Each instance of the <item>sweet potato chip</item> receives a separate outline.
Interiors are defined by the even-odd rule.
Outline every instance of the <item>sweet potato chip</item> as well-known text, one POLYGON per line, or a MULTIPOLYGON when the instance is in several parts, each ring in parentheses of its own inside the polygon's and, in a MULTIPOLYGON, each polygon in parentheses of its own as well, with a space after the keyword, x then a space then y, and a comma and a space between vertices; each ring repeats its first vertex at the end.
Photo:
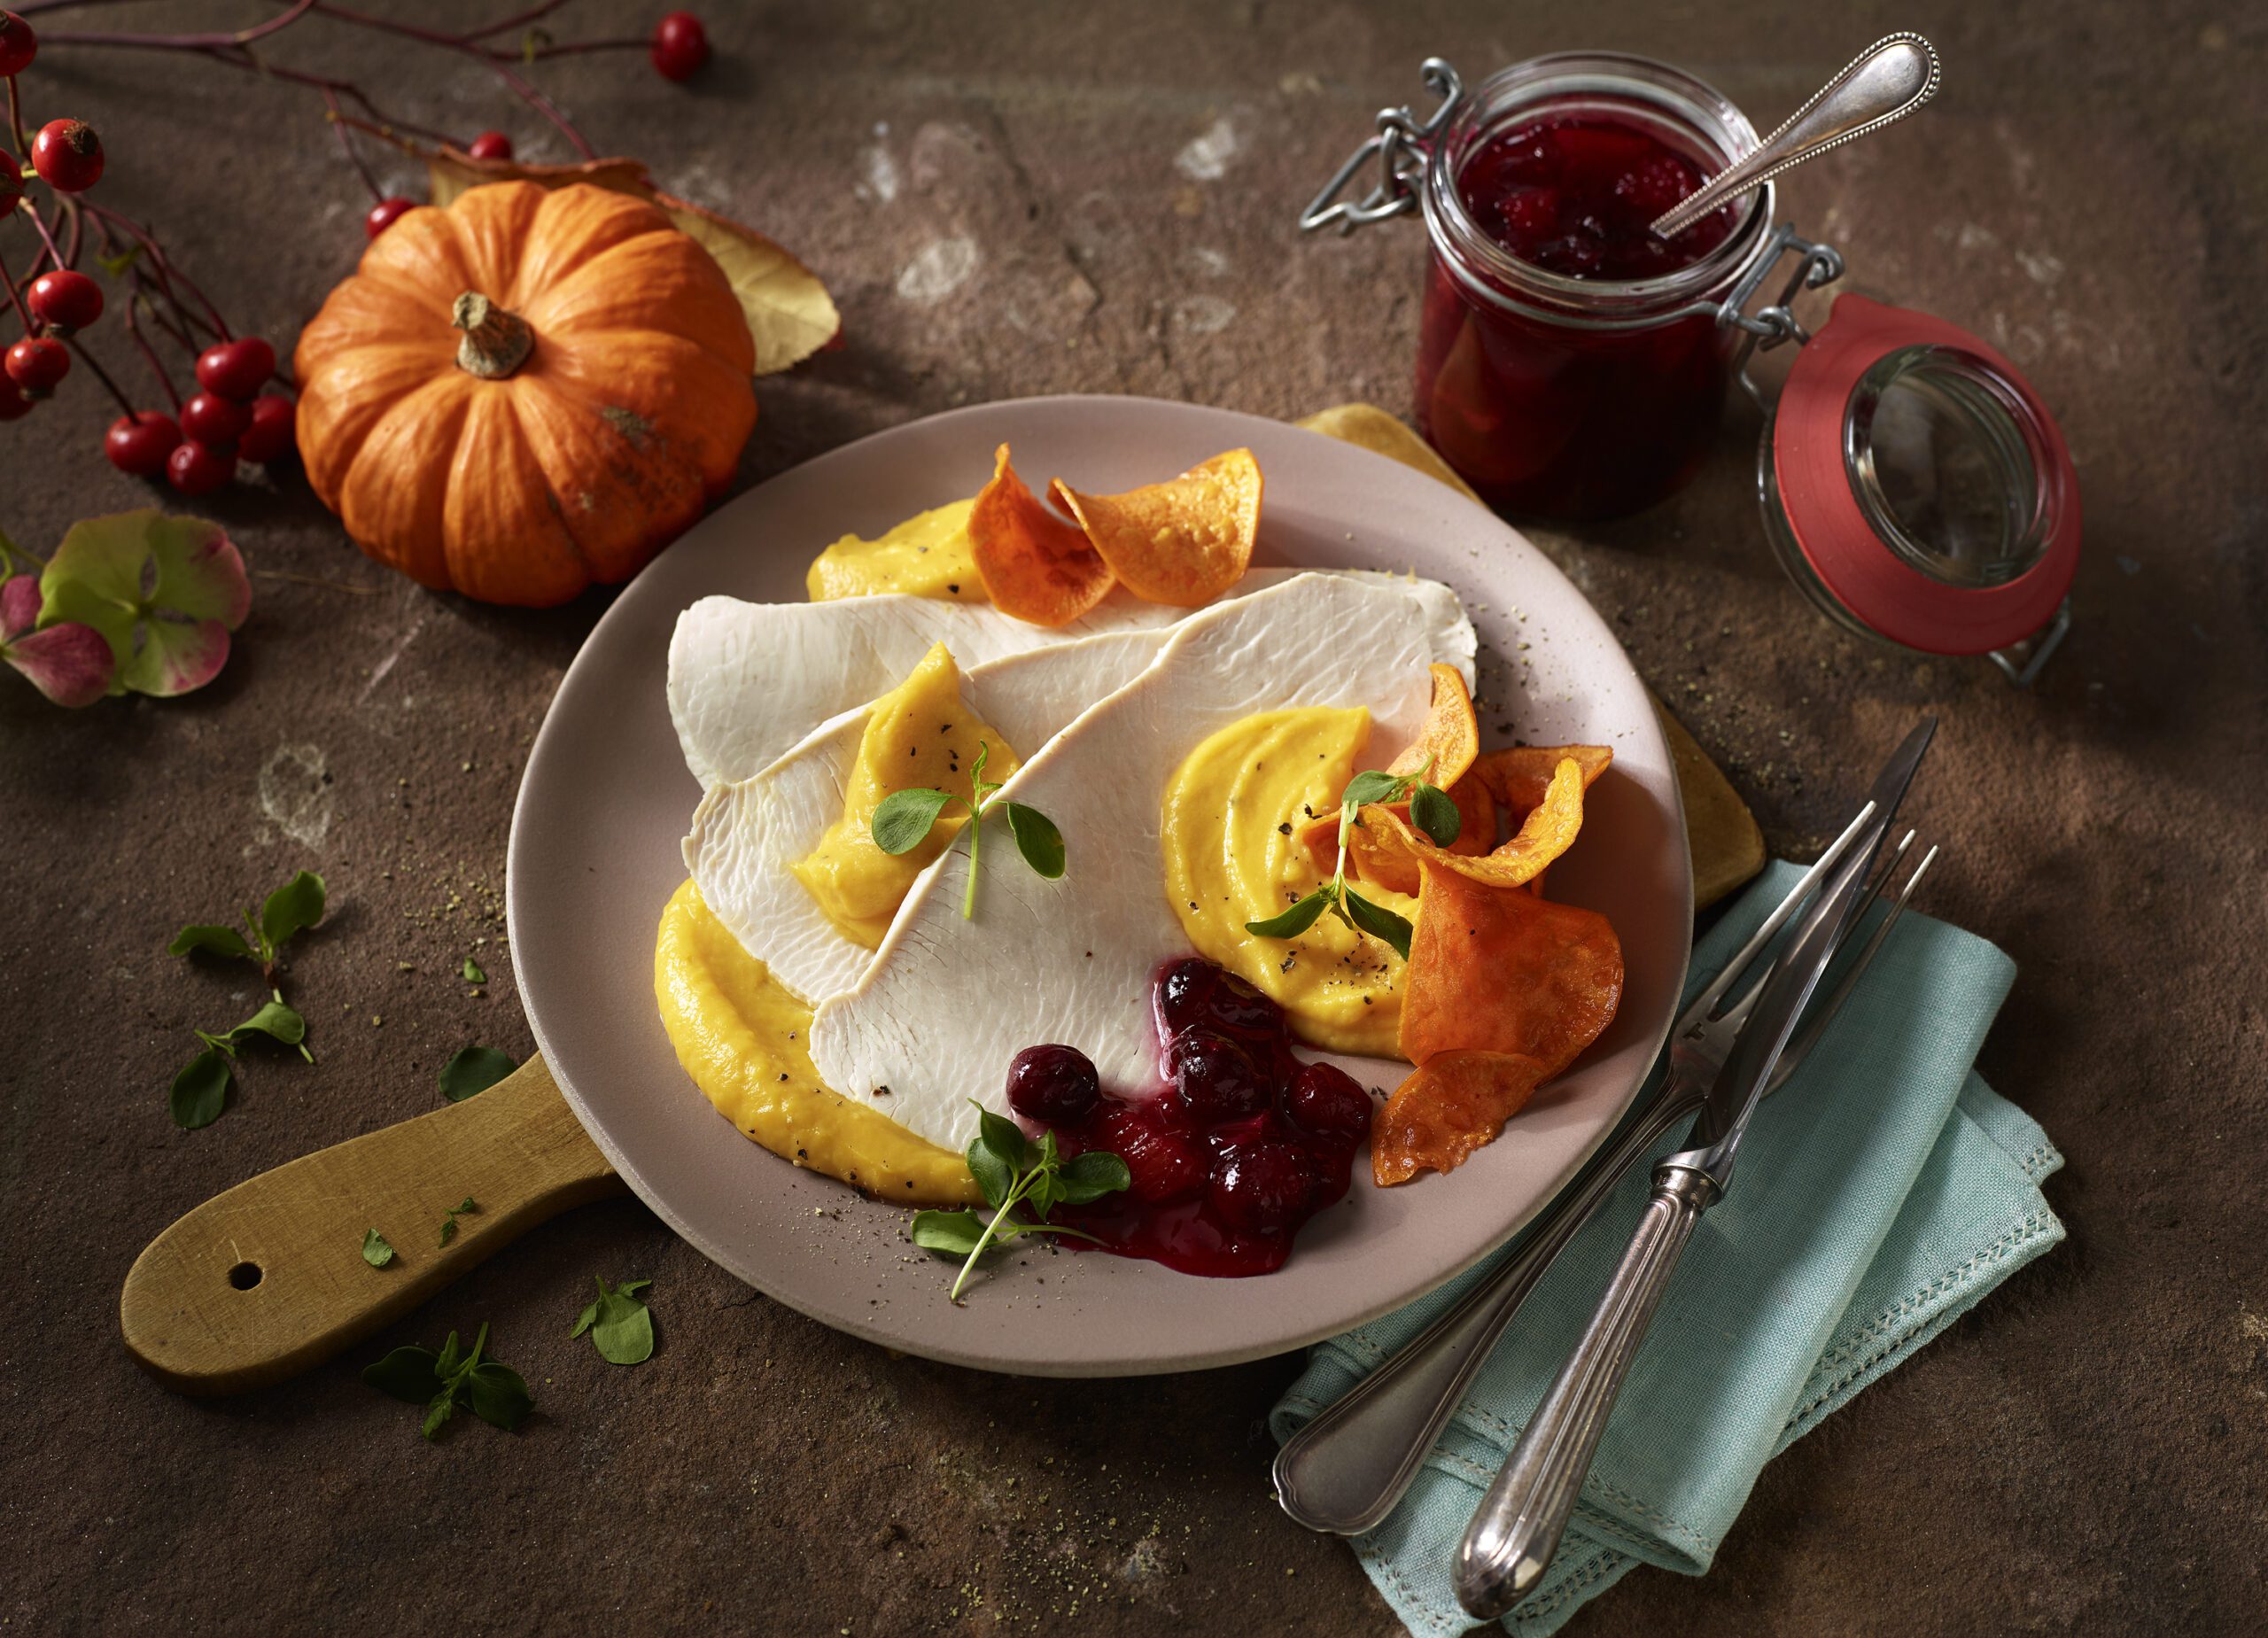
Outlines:
POLYGON ((1358 827, 1348 839, 1348 855, 1364 880, 1403 892, 1416 891, 1418 866, 1425 860, 1435 860, 1476 881, 1497 887, 1518 887, 1527 883, 1571 846, 1581 830, 1583 782, 1580 765, 1571 757, 1563 759, 1541 803, 1531 811, 1511 839, 1485 855, 1472 856, 1439 847, 1391 808, 1374 805, 1363 808, 1358 827))
POLYGON ((1090 544, 1085 533, 1053 516, 1013 470, 1007 444, 996 450, 996 475, 977 497, 967 524, 978 572, 994 605, 1010 616, 1047 627, 1060 626, 1087 613, 1107 594, 1115 580, 1110 567, 1090 544))
POLYGON ((1422 892, 1405 983, 1397 1046, 1418 1067, 1391 1098, 1372 1130, 1374 1178, 1381 1186, 1405 1181, 1421 1169, 1450 1170, 1496 1136, 1537 1086, 1562 1071, 1603 1031, 1619 1006, 1625 973, 1619 941, 1604 918, 1585 909, 1545 902, 1520 887, 1493 886, 1462 874, 1446 855, 1420 861, 1422 892))
POLYGON ((1543 1064, 1522 1055, 1459 1050, 1438 1054, 1407 1076, 1375 1119, 1371 1134, 1373 1179, 1381 1187, 1405 1182, 1425 1168, 1447 1173, 1496 1137, 1545 1077, 1543 1064))
POLYGON ((1594 912, 1472 880, 1447 866, 1454 860, 1430 858, 1420 866, 1422 889, 1404 989, 1397 1044, 1403 1057, 1421 1066, 1439 1053, 1460 1050, 1517 1053, 1544 1064, 1546 1078, 1565 1067, 1610 1022, 1619 1002, 1624 968, 1619 941, 1607 920, 1594 912))
POLYGON ((1202 607, 1242 579, 1254 553, 1261 508, 1263 478, 1253 452, 1241 448, 1217 455, 1174 479, 1116 495, 1088 495, 1056 480, 1053 493, 1079 521, 1094 549, 1127 588, 1148 602, 1186 607, 1202 607))
POLYGON ((1541 804, 1561 760, 1573 759, 1581 769, 1582 788, 1587 790, 1612 762, 1612 748, 1588 745, 1568 745, 1557 747, 1519 747, 1488 753, 1476 759, 1473 774, 1487 786, 1495 798, 1511 811, 1516 820, 1541 804))
POLYGON ((1430 667, 1432 691, 1428 718, 1419 736, 1389 764, 1386 772, 1398 775, 1418 773, 1430 757, 1433 764, 1425 779, 1446 792, 1458 783, 1478 756, 1478 726, 1470 695, 1461 673, 1455 666, 1436 663, 1430 667))

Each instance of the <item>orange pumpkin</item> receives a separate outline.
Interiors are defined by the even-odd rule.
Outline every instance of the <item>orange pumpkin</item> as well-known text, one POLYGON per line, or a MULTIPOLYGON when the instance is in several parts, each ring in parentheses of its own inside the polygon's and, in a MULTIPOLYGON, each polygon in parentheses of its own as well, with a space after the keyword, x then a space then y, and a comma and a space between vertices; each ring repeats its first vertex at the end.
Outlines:
POLYGON ((297 433, 311 485, 366 553, 424 584, 492 602, 550 607, 591 585, 626 580, 727 485, 756 419, 751 338, 739 302, 712 257, 648 202, 584 183, 552 190, 512 181, 469 190, 447 209, 416 208, 379 236, 300 337, 293 361, 300 390, 297 433))

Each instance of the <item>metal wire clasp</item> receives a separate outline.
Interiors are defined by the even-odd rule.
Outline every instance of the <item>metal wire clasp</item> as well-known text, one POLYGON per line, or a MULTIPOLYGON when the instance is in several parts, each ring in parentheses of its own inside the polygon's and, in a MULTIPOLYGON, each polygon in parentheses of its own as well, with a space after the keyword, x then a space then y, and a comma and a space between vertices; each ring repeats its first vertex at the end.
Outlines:
POLYGON ((1796 233, 1791 224, 1784 223, 1776 229, 1767 250, 1721 302, 1711 307, 1719 322, 1741 329, 1746 335, 1734 361, 1740 384, 1759 408, 1768 411, 1771 404, 1750 375, 1751 356, 1790 341, 1808 342, 1811 334, 1795 315, 1791 304, 1800 290, 1821 288, 1840 277, 1845 268, 1842 257, 1833 246, 1806 240, 1796 233), (1775 299, 1751 314, 1743 309, 1784 254, 1792 251, 1799 258, 1775 299))
POLYGON ((1379 133, 1355 150, 1303 211, 1300 219, 1301 230, 1310 233, 1336 221, 1342 235, 1413 209, 1426 160, 1422 146, 1438 135, 1464 96, 1461 79, 1446 60, 1429 57, 1420 70, 1426 87, 1441 99, 1431 115, 1421 121, 1409 106, 1381 110, 1377 118, 1379 133), (1359 201, 1341 201, 1336 198, 1374 154, 1379 160, 1379 179, 1359 201))

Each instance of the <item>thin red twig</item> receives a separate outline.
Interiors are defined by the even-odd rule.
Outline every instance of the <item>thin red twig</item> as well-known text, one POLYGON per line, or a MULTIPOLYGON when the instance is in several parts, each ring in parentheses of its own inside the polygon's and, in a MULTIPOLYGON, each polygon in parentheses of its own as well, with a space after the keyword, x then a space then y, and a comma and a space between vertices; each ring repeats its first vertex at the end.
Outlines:
POLYGON ((105 387, 128 416, 132 417, 139 413, 97 361, 74 337, 67 339, 66 344, 105 387))
POLYGON ((40 37, 42 44, 93 45, 157 50, 207 50, 217 48, 241 48, 288 27, 317 7, 320 0, 293 0, 284 13, 246 29, 225 33, 160 35, 123 31, 44 31, 40 37))
POLYGON ((142 354, 178 415, 182 400, 158 354, 142 333, 138 321, 138 312, 149 299, 137 288, 129 297, 125 307, 125 322, 131 339, 142 354))

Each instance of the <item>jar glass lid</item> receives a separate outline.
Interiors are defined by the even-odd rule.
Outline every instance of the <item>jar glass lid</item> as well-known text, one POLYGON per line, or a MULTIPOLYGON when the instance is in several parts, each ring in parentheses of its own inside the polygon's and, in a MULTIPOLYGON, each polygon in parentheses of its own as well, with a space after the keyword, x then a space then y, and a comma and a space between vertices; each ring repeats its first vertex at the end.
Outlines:
POLYGON ((1861 625, 1907 647, 1943 654, 1977 654, 2010 646, 2034 636, 2057 615, 2075 575, 2080 532, 2078 489, 2068 451, 2052 417, 2010 363, 1977 338, 1942 321, 1846 293, 1818 335, 1802 347, 1783 391, 1765 454, 1790 534, 1824 589, 1861 625))

